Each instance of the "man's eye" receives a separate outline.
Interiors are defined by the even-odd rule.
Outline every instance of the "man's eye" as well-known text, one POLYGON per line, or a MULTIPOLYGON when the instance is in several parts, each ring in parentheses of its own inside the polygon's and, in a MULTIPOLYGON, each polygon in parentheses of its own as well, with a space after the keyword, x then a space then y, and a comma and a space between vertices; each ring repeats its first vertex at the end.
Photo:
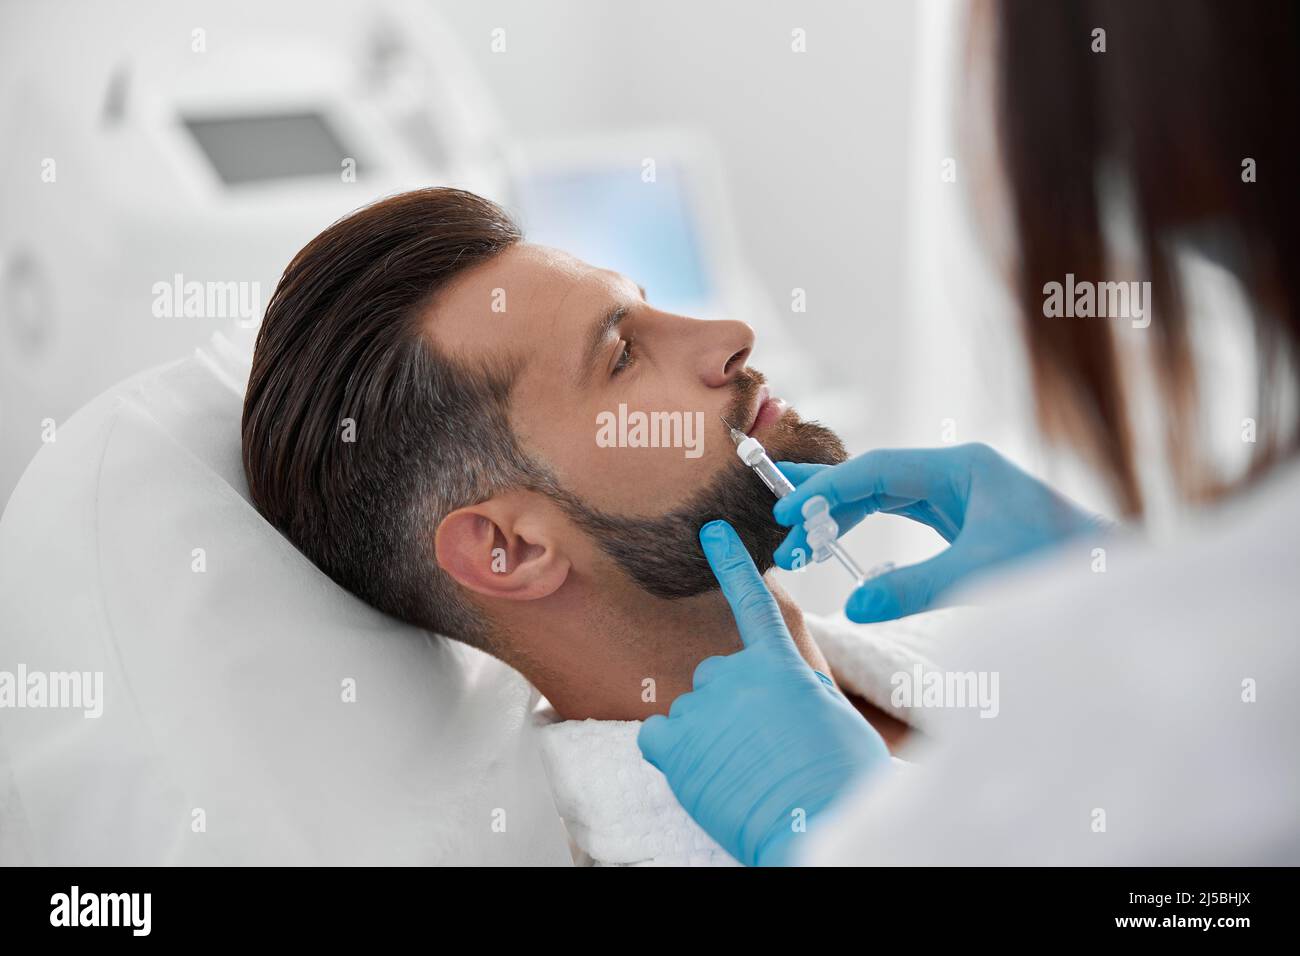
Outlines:
POLYGON ((617 375, 633 364, 635 360, 633 353, 633 340, 629 338, 623 342, 623 348, 615 364, 612 375, 617 375))

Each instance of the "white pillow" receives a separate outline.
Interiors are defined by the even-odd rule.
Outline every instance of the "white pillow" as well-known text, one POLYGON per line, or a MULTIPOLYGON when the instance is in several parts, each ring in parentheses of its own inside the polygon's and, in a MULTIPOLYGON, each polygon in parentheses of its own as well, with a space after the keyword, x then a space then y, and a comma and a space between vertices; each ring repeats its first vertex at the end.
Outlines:
POLYGON ((0 708, 0 861, 42 864, 433 864, 570 864, 566 837, 548 789, 529 714, 536 694, 518 673, 486 655, 381 615, 334 584, 259 516, 249 502, 240 462, 239 418, 247 366, 218 348, 140 375, 97 398, 64 424, 28 467, 0 520, 0 673, 103 672, 102 717, 85 717, 82 709, 0 708), (344 702, 347 681, 355 682, 355 702, 344 702))

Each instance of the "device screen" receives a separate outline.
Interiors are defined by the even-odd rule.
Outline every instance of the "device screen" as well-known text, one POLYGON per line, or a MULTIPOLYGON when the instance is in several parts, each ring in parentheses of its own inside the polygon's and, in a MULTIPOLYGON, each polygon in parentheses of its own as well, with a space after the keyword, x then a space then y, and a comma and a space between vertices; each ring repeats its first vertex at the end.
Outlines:
POLYGON ((652 303, 659 309, 706 316, 713 301, 714 290, 695 219, 699 212, 691 203, 684 172, 671 163, 660 163, 654 186, 642 182, 640 168, 635 163, 537 170, 515 181, 515 200, 521 211, 529 241, 560 248, 591 263, 635 278, 646 288, 652 303))
POLYGON ((357 155, 347 150, 320 114, 314 113, 192 118, 185 118, 184 123, 225 185, 235 185, 269 180, 341 174, 343 159, 357 155))

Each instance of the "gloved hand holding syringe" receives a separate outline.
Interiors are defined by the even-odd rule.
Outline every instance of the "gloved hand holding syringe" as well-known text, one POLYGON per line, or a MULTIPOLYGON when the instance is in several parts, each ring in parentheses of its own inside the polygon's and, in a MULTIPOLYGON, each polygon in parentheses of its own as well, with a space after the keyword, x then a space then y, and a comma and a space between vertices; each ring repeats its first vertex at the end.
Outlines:
MULTIPOLYGON (((849 573, 857 586, 894 568, 893 562, 886 562, 864 572, 837 540, 839 527, 831 515, 829 504, 823 496, 813 496, 806 501, 801 510, 812 560, 818 564, 833 555, 849 573)), ((741 461, 755 473, 778 499, 795 491, 795 487, 780 470, 757 439, 742 432, 723 419, 741 461)))
MULTIPOLYGON (((700 530, 702 549, 735 616, 744 650, 706 659, 697 667, 691 692, 676 699, 668 716, 653 715, 643 723, 637 742, 647 761, 663 772, 680 804, 716 841, 743 864, 797 863, 799 834, 814 832, 825 812, 872 773, 885 773, 891 765, 884 741, 827 676, 814 672, 800 654, 781 610, 735 530, 724 521, 712 521, 700 530), (802 808, 807 826, 798 830, 791 826, 791 807, 802 808)), ((781 567, 791 566, 792 544, 809 539, 807 501, 822 496, 846 527, 874 512, 901 515, 931 527, 950 543, 938 556, 881 575, 855 590, 845 607, 846 618, 859 623, 879 622, 931 609, 967 577, 1079 535, 1107 533, 1099 520, 983 445, 927 449, 873 450, 835 466, 786 463, 782 473, 757 443, 731 431, 739 455, 775 494, 774 520, 793 530, 773 556, 781 567)), ((857 566, 840 550, 829 550, 858 578, 857 566)))

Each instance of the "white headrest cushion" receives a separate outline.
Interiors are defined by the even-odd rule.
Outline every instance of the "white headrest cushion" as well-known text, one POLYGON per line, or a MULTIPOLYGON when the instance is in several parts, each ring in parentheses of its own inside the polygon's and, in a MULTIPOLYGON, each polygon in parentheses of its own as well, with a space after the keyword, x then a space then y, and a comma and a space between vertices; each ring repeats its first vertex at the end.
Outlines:
POLYGON ((261 518, 249 502, 240 462, 241 369, 218 355, 202 353, 137 377, 96 399, 61 427, 24 473, 0 523, 0 672, 103 672, 103 716, 88 719, 80 709, 22 708, 0 710, 0 858, 44 864, 269 863, 569 863, 564 832, 551 800, 529 716, 535 692, 516 672, 484 654, 385 617, 338 587, 261 518))

